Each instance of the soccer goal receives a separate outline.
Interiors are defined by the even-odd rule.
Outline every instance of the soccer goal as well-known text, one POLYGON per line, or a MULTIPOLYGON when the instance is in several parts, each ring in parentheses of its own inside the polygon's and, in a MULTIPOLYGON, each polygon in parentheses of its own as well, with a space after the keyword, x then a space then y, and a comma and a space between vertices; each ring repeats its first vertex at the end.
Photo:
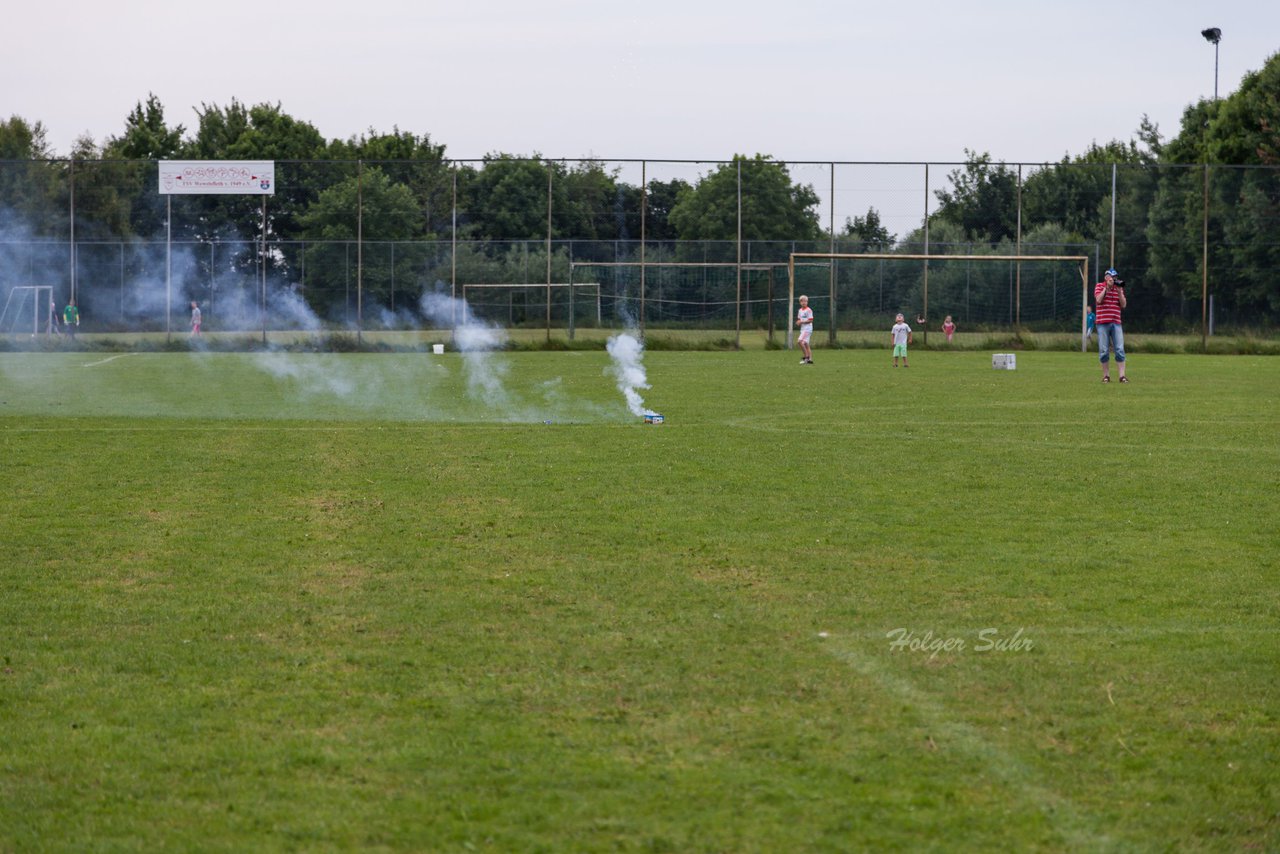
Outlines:
POLYGON ((53 286, 26 285, 13 287, 7 296, 3 310, 0 310, 0 331, 11 333, 26 330, 26 324, 29 318, 32 337, 43 331, 50 334, 57 332, 54 317, 53 286))
POLYGON ((833 341, 837 311, 847 324, 849 316, 870 317, 881 323, 884 315, 902 312, 911 321, 921 321, 937 327, 944 316, 951 315, 962 326, 1003 326, 1020 329, 1029 323, 1068 329, 1078 323, 1084 348, 1085 317, 1089 299, 1089 255, 1059 254, 953 254, 792 252, 788 268, 788 315, 794 316, 798 290, 809 290, 811 306, 816 294, 831 323, 833 341), (821 266, 822 276, 800 268, 821 266))
POLYGON ((575 303, 579 289, 585 291, 587 300, 591 300, 594 292, 595 323, 600 326, 602 315, 600 285, 594 282, 580 282, 566 283, 473 283, 461 285, 462 297, 469 307, 481 316, 489 318, 506 313, 506 324, 513 326, 519 325, 526 317, 536 316, 543 307, 549 315, 553 303, 558 307, 567 307, 569 327, 572 331, 577 310, 575 303), (553 301, 552 294, 558 289, 560 294, 553 301))
POLYGON ((787 260, 742 262, 728 261, 571 261, 571 279, 584 278, 602 283, 608 315, 616 314, 644 328, 651 326, 679 329, 698 329, 740 333, 743 328, 767 330, 769 339, 773 339, 775 326, 783 322, 781 284, 788 267, 787 260))

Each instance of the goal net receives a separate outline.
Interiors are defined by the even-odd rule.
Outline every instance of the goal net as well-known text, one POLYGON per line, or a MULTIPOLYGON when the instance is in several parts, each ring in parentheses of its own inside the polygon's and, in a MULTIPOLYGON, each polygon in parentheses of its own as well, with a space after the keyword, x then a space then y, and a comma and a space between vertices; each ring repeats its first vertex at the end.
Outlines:
POLYGON ((782 329, 785 335, 785 284, 788 266, 786 262, 689 262, 685 261, 617 262, 575 261, 571 263, 571 279, 599 282, 604 318, 651 327, 701 329, 726 331, 737 328, 782 329))
POLYGON ((549 311, 551 324, 566 326, 600 326, 602 319, 602 308, 600 286, 597 282, 582 281, 574 283, 561 282, 549 283, 473 283, 461 285, 461 294, 469 309, 476 317, 508 327, 531 326, 542 326, 547 323, 549 311))
POLYGON ((7 295, 3 309, 0 309, 0 332, 11 333, 29 331, 32 336, 41 333, 53 334, 57 331, 52 286, 14 286, 7 295))
POLYGON ((805 293, 819 318, 817 326, 845 329, 888 329, 896 312, 904 314, 913 325, 923 317, 927 329, 938 331, 948 315, 961 330, 1023 329, 1082 333, 1090 294, 1089 255, 926 254, 896 253, 804 253, 791 253, 788 271, 787 317, 794 316, 797 296, 805 293))

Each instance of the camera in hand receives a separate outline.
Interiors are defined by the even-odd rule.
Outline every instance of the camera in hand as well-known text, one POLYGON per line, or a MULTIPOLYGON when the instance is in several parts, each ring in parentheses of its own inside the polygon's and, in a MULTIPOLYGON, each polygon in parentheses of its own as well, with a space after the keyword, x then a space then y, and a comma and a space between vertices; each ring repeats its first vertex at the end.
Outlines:
POLYGON ((1125 287, 1125 281, 1117 277, 1113 277, 1113 284, 1118 287, 1123 288, 1125 287))

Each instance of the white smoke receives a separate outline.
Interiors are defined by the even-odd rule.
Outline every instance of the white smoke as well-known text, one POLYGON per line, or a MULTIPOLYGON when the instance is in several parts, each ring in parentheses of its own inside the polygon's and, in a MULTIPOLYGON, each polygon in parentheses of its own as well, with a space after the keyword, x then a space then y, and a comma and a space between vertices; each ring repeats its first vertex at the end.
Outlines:
POLYGON ((610 369, 616 380, 618 389, 623 393, 629 410, 633 415, 640 416, 654 413, 644 407, 644 401, 639 390, 646 390, 650 388, 643 363, 644 345, 636 336, 628 332, 609 337, 607 344, 607 350, 613 362, 610 369))
POLYGON ((454 340, 462 356, 469 396, 482 402, 490 408, 504 410, 511 408, 511 398, 505 387, 505 378, 508 368, 507 364, 492 357, 493 351, 502 347, 506 340, 505 331, 476 317, 466 302, 439 292, 428 292, 423 295, 420 302, 423 314, 440 328, 454 327, 454 340))

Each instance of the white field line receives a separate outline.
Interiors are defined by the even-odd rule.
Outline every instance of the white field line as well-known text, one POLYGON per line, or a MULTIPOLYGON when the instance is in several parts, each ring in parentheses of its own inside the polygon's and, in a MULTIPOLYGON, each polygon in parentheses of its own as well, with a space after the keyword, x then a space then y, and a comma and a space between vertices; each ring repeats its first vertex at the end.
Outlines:
POLYGON ((81 367, 92 367, 108 363, 117 359, 128 356, 139 355, 135 352, 120 354, 94 362, 88 363, 84 363, 81 367))
POLYGON ((1106 851, 1116 847, 1117 841, 1104 833, 1061 792, 1040 781, 1036 771, 1009 751, 1002 749, 986 738, 978 728, 957 720, 943 705, 908 679, 893 672, 874 657, 831 644, 825 646, 826 650, 863 676, 871 679, 912 709, 938 738, 939 747, 949 747, 979 762, 1013 794, 1030 803, 1060 834, 1068 850, 1106 851))

